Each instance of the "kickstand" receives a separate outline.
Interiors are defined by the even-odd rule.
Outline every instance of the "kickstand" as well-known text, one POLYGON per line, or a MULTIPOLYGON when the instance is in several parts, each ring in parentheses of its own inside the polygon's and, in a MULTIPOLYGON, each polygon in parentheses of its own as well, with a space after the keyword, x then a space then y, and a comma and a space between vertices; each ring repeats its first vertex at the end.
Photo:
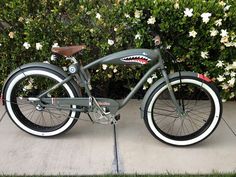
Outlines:
POLYGON ((6 109, 0 119, 0 123, 2 121, 6 114, 6 109))
POLYGON ((88 112, 87 114, 92 123, 94 124, 94 122, 92 118, 88 112))

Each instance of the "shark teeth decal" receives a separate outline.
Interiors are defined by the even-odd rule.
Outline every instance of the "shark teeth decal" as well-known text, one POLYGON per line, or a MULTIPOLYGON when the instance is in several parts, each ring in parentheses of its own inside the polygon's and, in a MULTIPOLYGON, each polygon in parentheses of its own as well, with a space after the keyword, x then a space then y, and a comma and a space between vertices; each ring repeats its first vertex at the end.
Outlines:
POLYGON ((134 56, 130 56, 122 58, 121 61, 129 63, 133 63, 146 64, 150 61, 150 59, 144 56, 140 55, 136 55, 134 56))

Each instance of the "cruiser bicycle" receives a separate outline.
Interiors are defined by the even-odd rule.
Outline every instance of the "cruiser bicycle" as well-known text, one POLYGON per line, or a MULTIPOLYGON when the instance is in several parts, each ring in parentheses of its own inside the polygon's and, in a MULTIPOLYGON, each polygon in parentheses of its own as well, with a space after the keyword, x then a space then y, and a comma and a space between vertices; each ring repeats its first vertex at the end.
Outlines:
POLYGON ((166 69, 160 50, 160 37, 156 36, 155 40, 156 48, 152 50, 150 49, 131 49, 118 52, 105 56, 90 63, 84 66, 76 60, 76 54, 80 53, 86 47, 83 45, 52 48, 53 54, 63 56, 72 63, 68 68, 68 72, 63 71, 60 67, 51 64, 43 63, 30 63, 19 67, 12 72, 6 80, 2 92, 2 98, 8 114, 12 121, 20 128, 26 132, 39 137, 49 137, 61 134, 72 128, 79 118, 80 113, 86 113, 91 121, 103 124, 116 124, 120 117, 117 111, 124 107, 127 103, 138 90, 154 72, 159 71, 162 77, 152 85, 146 93, 140 107, 142 117, 147 128, 154 137, 165 143, 176 146, 186 146, 195 144, 207 138, 216 128, 220 121, 222 113, 222 103, 217 89, 210 79, 202 74, 191 72, 181 71, 168 75, 166 69), (129 94, 122 100, 116 100, 108 98, 100 98, 94 97, 91 93, 92 88, 90 83, 91 76, 88 70, 102 64, 131 65, 150 65, 149 69, 138 82, 129 94))

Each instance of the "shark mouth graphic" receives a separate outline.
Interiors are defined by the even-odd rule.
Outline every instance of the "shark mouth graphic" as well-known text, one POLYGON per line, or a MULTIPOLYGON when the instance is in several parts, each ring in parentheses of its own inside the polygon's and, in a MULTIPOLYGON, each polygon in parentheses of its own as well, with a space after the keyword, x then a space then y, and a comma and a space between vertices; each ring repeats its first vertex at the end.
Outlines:
POLYGON ((129 63, 133 63, 146 64, 150 61, 150 59, 144 56, 140 55, 133 55, 135 56, 130 56, 122 58, 121 61, 129 63))

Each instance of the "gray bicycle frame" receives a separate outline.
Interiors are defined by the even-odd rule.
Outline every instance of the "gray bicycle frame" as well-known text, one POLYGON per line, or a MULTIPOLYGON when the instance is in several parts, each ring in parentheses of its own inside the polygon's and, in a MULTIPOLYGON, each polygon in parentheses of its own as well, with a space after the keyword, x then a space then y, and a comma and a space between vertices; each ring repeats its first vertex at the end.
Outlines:
MULTIPOLYGON (((38 97, 43 103, 47 103, 42 106, 47 106, 53 104, 57 108, 62 108, 64 104, 65 105, 76 105, 82 107, 82 108, 78 109, 72 108, 66 108, 68 109, 75 110, 83 112, 89 112, 93 110, 93 97, 90 91, 90 86, 89 79, 90 81, 90 76, 87 71, 88 71, 88 69, 92 68, 97 65, 105 63, 103 58, 100 59, 96 60, 95 61, 84 66, 80 65, 80 64, 75 62, 79 67, 78 72, 74 74, 72 74, 66 78, 61 82, 57 84, 50 89, 45 92, 38 97), (44 98, 43 96, 45 95, 54 89, 70 81, 73 77, 76 77, 80 82, 80 86, 84 87, 88 97, 66 98, 44 98), (83 107, 86 107, 89 109, 83 109, 83 107)), ((163 77, 166 83, 173 103, 176 107, 176 110, 179 115, 183 114, 183 112, 182 108, 178 104, 170 83, 169 80, 161 54, 159 49, 155 49, 155 53, 156 53, 158 58, 158 62, 151 67, 126 97, 125 97, 123 101, 117 101, 112 99, 106 98, 96 98, 97 103, 99 103, 99 105, 104 107, 108 107, 110 112, 114 114, 120 109, 126 105, 127 103, 134 95, 139 89, 146 81, 150 75, 154 73, 157 69, 160 70, 163 77)), ((120 64, 122 63, 118 63, 114 60, 111 64, 120 64)), ((121 60, 117 60, 118 62, 121 60)))

